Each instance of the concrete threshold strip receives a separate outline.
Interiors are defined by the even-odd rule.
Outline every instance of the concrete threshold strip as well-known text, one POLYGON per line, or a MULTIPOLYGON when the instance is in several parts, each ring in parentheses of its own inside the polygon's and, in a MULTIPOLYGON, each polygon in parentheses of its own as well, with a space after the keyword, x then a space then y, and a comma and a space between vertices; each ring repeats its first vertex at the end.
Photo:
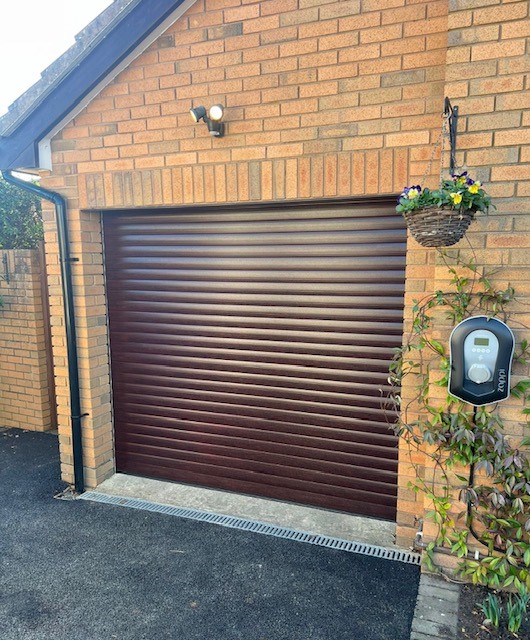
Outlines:
POLYGON ((347 552, 354 553, 416 565, 421 565, 421 556, 417 553, 346 540, 329 536, 309 533, 253 520, 208 512, 194 509, 172 506, 135 498, 130 498, 101 493, 94 491, 88 491, 79 496, 79 499, 118 506, 126 507, 185 518, 197 521, 212 523, 230 528, 297 541, 347 552))

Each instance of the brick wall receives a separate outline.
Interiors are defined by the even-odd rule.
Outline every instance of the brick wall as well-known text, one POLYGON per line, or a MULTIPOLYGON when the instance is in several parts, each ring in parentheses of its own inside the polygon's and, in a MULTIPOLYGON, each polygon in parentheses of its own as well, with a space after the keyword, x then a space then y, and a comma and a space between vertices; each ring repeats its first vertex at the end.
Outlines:
MULTIPOLYGON (((527 288, 522 230, 527 221, 524 197, 530 191, 523 163, 530 157, 521 145, 530 122, 525 110, 527 1, 461 0, 200 0, 95 98, 52 142, 54 171, 43 183, 68 197, 74 270, 83 410, 89 412, 83 426, 88 486, 97 484, 113 471, 110 389, 100 217, 99 209, 211 203, 293 200, 395 193, 426 176, 430 187, 437 183, 440 150, 432 149, 439 136, 445 94, 461 109, 458 161, 491 185, 499 214, 475 224, 469 237, 476 253, 490 263, 516 266, 507 270, 527 288), (203 123, 193 124, 188 113, 191 106, 216 104, 225 104, 226 137, 212 139, 203 123)), ((72 480, 65 353, 60 294, 52 295, 54 348, 58 359, 60 436, 65 480, 72 480)), ((443 278, 436 252, 409 241, 406 300, 408 319, 413 298, 433 290, 443 278)), ((424 505, 407 489, 408 463, 403 454, 400 469, 398 541, 409 543, 424 505)), ((48 211, 45 225, 52 290, 57 290, 59 274, 54 224, 48 211)))
MULTIPOLYGON (((87 485, 96 485, 113 471, 110 389, 100 217, 86 209, 321 198, 399 192, 413 175, 424 174, 431 154, 429 143, 437 138, 442 107, 447 21, 447 0, 414 2, 365 0, 361 1, 268 0, 259 2, 234 0, 200 0, 125 70, 52 141, 54 171, 42 183, 68 197, 73 256, 80 258, 74 265, 83 411, 89 413, 83 424, 87 485), (219 101, 226 106, 226 137, 214 140, 204 125, 192 123, 188 109, 201 103, 208 107, 219 101)), ((53 334, 59 377, 58 392, 60 436, 64 479, 72 481, 72 468, 64 337, 60 294, 52 295, 53 334)), ((59 290, 59 270, 53 214, 45 211, 45 230, 52 291, 59 290)))
POLYGON ((437 134, 443 101, 447 11, 446 0, 410 3, 365 1, 344 2, 314 2, 310 0, 247 2, 214 0, 199 2, 93 101, 55 141, 55 172, 79 175, 82 206, 126 206, 138 204, 173 204, 325 197, 397 192, 409 175, 423 175, 429 153, 428 145, 437 134), (226 106, 227 136, 221 140, 210 137, 204 124, 194 125, 188 113, 192 105, 222 103, 226 106))
MULTIPOLYGON (((6 257, 9 282, 0 280, 0 295, 4 303, 0 308, 0 350, 1 356, 0 379, 0 427, 13 427, 35 431, 45 431, 55 428, 55 412, 53 396, 53 378, 50 378, 48 365, 49 361, 46 315, 43 305, 42 280, 43 261, 39 251, 21 250, 0 250, 0 257, 6 257)), ((5 276, 6 272, 3 261, 0 265, 0 275, 5 276)))
MULTIPOLYGON (((495 283, 500 291, 511 283, 517 291, 517 301, 509 306, 513 314, 508 321, 518 339, 530 336, 530 233, 530 110, 528 38, 530 34, 529 2, 522 0, 503 2, 499 0, 449 0, 448 43, 445 93, 460 110, 457 163, 483 182, 493 197, 497 210, 473 223, 465 238, 457 246, 463 260, 473 259, 487 270, 496 270, 495 283)), ((447 288, 449 284, 447 269, 435 251, 423 249, 411 241, 408 248, 407 288, 405 318, 410 324, 412 301, 436 290, 447 288)), ((416 496, 405 486, 412 475, 408 453, 403 449, 401 460, 399 515, 397 537, 403 543, 410 539, 415 526, 414 517, 421 513, 424 507, 421 496, 416 496)), ((508 434, 514 442, 523 435, 523 423, 521 419, 521 401, 510 399, 500 405, 500 413, 507 426, 508 434)), ((450 328, 441 316, 437 324, 437 338, 447 344, 450 328)), ((519 365, 514 365, 514 382, 530 376, 530 371, 519 365)), ((426 540, 432 538, 436 529, 432 523, 425 522, 426 540)), ((409 401, 415 393, 410 381, 404 390, 404 398, 409 401)), ((422 455, 416 452, 412 459, 421 465, 424 461, 422 455)), ((453 560, 440 556, 439 564, 453 564, 453 560)), ((433 478, 433 470, 425 469, 425 477, 433 478)), ((436 388, 432 389, 432 398, 436 399, 436 388)))

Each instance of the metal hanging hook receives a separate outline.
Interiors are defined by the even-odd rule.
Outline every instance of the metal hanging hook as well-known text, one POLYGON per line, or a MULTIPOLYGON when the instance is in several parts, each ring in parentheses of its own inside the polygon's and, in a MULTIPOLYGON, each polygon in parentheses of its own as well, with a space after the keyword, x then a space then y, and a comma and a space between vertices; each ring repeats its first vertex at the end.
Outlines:
POLYGON ((450 165, 449 167, 451 175, 453 175, 456 167, 456 141, 457 135, 458 113, 458 106, 452 106, 448 97, 445 97, 444 108, 444 114, 447 118, 449 132, 450 150, 450 165))

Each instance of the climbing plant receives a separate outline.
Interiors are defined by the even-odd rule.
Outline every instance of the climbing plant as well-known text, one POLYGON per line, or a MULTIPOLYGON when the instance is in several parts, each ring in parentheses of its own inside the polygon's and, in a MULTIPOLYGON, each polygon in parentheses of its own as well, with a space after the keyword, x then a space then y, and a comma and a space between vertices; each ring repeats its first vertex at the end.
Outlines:
MULTIPOLYGON (((511 395, 520 406, 520 437, 510 437, 497 403, 475 408, 452 396, 447 391, 450 363, 448 351, 439 334, 472 315, 483 315, 508 320, 510 305, 516 301, 516 292, 511 285, 499 290, 494 283, 496 273, 488 273, 472 260, 464 261, 458 252, 452 256, 440 250, 439 254, 448 271, 449 290, 438 290, 414 303, 411 331, 402 347, 398 349, 390 368, 390 382, 393 386, 392 401, 400 416, 395 428, 399 437, 404 440, 411 454, 420 451, 430 463, 424 467, 433 469, 433 476, 425 477, 423 465, 412 461, 418 458, 410 455, 417 477, 410 487, 416 492, 423 492, 432 507, 425 516, 437 524, 437 536, 426 548, 426 564, 433 571, 435 548, 443 547, 460 559, 458 572, 475 583, 497 588, 512 586, 523 590, 530 589, 530 461, 528 455, 530 437, 525 437, 530 417, 530 379, 521 379, 511 388, 511 395), (399 392, 406 377, 414 378, 407 388, 417 388, 414 397, 403 400, 399 392), (480 552, 474 556, 469 552, 473 542, 480 552), (433 393, 434 386, 440 387, 439 393, 433 393)), ((528 364, 530 353, 528 341, 522 338, 515 349, 514 364, 522 373, 528 364)))

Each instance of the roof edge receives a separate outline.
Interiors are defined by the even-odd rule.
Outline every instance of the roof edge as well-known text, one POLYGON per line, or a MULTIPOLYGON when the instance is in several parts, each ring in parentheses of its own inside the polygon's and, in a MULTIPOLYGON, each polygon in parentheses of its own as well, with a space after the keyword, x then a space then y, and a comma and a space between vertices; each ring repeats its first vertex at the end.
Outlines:
MULTIPOLYGON (((78 42, 66 52, 68 60, 61 61, 63 55, 45 71, 42 78, 34 87, 44 82, 36 92, 31 94, 28 106, 14 118, 0 136, 0 169, 33 169, 39 167, 39 143, 52 131, 56 132, 72 119, 75 109, 80 110, 122 70, 120 66, 141 54, 160 34, 157 30, 167 28, 194 4, 197 0, 116 0, 80 33, 78 42), (103 30, 98 19, 111 7, 115 10, 107 15, 108 22, 103 30), (46 84, 44 75, 49 69, 53 80, 46 84), (82 45, 83 53, 76 55, 82 45)), ((4 118, 0 120, 0 125, 5 122, 4 118)))
POLYGON ((112 0, 114 1, 75 36, 75 43, 60 56, 41 72, 41 78, 31 86, 8 106, 8 111, 0 117, 0 135, 5 137, 10 135, 17 127, 20 121, 24 120, 53 89, 88 53, 91 48, 98 44, 124 15, 124 11, 128 10, 140 0, 112 0))

